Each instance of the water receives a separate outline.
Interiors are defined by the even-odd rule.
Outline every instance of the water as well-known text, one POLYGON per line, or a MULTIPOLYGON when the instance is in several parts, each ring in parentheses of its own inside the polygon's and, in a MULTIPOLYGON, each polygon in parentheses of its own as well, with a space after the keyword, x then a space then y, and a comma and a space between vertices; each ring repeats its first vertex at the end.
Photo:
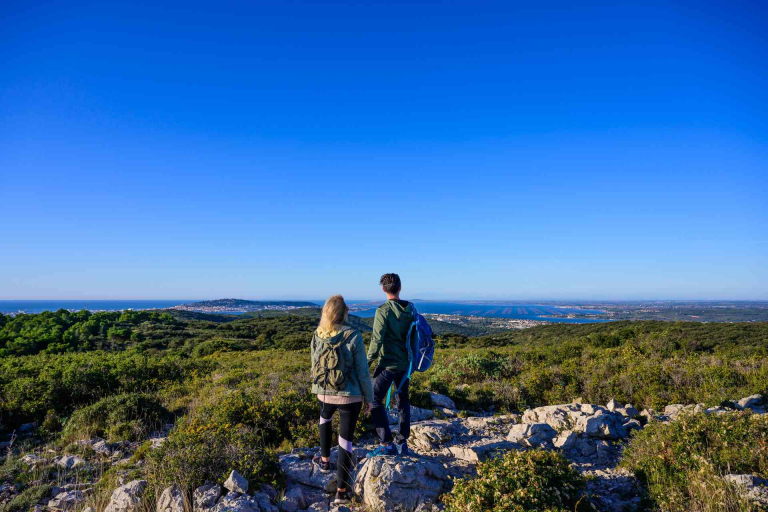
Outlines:
MULTIPOLYGON (((547 305, 508 303, 476 303, 434 302, 428 302, 416 302, 416 309, 421 313, 444 314, 534 320, 564 323, 595 323, 608 321, 603 319, 585 318, 554 318, 547 315, 580 314, 604 314, 605 312, 597 310, 563 308, 547 305)), ((353 314, 363 317, 372 317, 375 313, 375 308, 353 311, 353 314)))
POLYGON ((39 313, 45 311, 56 311, 60 309, 73 310, 79 310, 86 309, 92 311, 115 311, 129 309, 137 310, 156 309, 161 309, 196 301, 185 300, 85 300, 0 300, 0 313, 39 313))

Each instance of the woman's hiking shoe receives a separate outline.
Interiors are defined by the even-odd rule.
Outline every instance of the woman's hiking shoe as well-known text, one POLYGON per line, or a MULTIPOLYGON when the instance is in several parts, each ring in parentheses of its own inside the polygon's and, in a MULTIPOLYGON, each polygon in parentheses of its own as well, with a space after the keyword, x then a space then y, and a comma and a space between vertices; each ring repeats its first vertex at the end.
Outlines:
POLYGON ((324 461, 320 455, 316 455, 313 459, 312 462, 318 467, 321 472, 327 473, 335 470, 334 465, 329 461, 324 461))
POLYGON ((410 453, 408 446, 407 441, 403 441, 401 444, 395 443, 395 446, 399 455, 409 455, 410 453))
POLYGON ((337 490, 335 496, 333 503, 336 504, 346 504, 350 503, 350 496, 349 491, 341 491, 337 490))
POLYGON ((388 445, 379 445, 376 449, 372 451, 367 453, 366 458, 372 458, 378 456, 390 456, 397 455, 398 451, 397 447, 393 443, 388 445))

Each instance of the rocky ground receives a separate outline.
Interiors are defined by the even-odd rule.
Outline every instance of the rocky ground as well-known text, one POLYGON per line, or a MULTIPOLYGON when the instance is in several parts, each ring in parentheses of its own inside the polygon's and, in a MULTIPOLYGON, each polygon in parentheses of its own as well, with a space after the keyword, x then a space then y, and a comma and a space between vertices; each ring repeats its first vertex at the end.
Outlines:
MULTIPOLYGON (((249 512, 346 511, 352 509, 368 511, 434 511, 443 509, 439 497, 451 489, 454 479, 475 475, 477 463, 511 450, 545 449, 561 451, 579 472, 590 477, 587 490, 595 506, 600 510, 629 511, 639 509, 642 492, 634 476, 617 467, 630 432, 642 429, 650 421, 672 422, 682 413, 722 414, 734 409, 748 409, 764 415, 768 404, 760 394, 744 398, 725 407, 706 408, 701 404, 670 404, 661 413, 647 410, 639 411, 630 404, 618 404, 614 400, 605 405, 574 403, 527 409, 523 414, 487 417, 461 417, 450 398, 436 394, 431 397, 435 410, 412 408, 411 455, 365 459, 365 453, 376 446, 372 438, 363 439, 356 451, 357 458, 353 476, 357 505, 337 507, 330 504, 331 492, 336 489, 335 473, 322 473, 311 461, 320 448, 298 449, 280 456, 280 464, 286 478, 286 488, 281 494, 268 485, 249 490, 247 479, 233 471, 225 482, 207 484, 193 491, 190 504, 180 489, 173 487, 162 490, 156 502, 156 512, 182 512, 190 509, 203 512, 249 512)), ((40 482, 41 494, 30 507, 37 512, 79 510, 106 468, 117 467, 117 484, 103 512, 130 512, 139 508, 148 483, 141 478, 141 461, 135 462, 133 455, 140 443, 107 443, 100 438, 79 441, 90 456, 89 461, 77 454, 29 453, 20 460, 32 474, 36 468, 55 466, 58 475, 54 486, 40 482)), ((752 499, 768 505, 767 482, 754 475, 726 475, 752 499)), ((0 509, 19 495, 18 486, 11 482, 0 482, 0 509)), ((153 434, 153 445, 160 445, 171 426, 153 434)), ((35 426, 25 426, 27 432, 33 431, 35 426)), ((332 460, 338 455, 334 449, 332 460)))

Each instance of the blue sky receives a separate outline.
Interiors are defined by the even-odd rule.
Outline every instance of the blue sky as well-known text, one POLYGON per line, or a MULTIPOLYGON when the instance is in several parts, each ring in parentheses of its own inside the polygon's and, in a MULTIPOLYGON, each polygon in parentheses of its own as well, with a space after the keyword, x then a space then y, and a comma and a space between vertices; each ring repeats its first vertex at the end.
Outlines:
POLYGON ((0 299, 67 298, 316 298, 339 292, 350 298, 377 298, 380 273, 400 272, 407 297, 550 299, 768 299, 768 8, 762 2, 645 2, 635 5, 600 2, 385 2, 82 2, 11 2, 0 8, 0 299))

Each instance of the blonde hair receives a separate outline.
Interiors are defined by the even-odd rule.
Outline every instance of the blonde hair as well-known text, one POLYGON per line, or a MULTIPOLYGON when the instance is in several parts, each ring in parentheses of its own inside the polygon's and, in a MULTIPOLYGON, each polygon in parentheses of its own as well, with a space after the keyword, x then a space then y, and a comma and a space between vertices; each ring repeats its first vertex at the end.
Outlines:
POLYGON ((335 295, 328 298, 323 307, 320 321, 317 331, 321 334, 334 334, 341 325, 347 321, 347 316, 349 309, 344 300, 343 295, 335 295))

